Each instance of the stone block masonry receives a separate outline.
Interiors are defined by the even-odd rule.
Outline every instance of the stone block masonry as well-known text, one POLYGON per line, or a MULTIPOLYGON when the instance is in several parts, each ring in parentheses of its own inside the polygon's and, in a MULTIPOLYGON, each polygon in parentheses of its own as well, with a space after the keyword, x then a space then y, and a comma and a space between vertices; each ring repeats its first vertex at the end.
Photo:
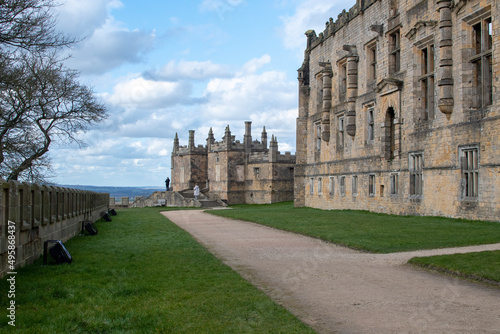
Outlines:
POLYGON ((500 151, 498 143, 500 136, 500 47, 499 3, 492 0, 398 0, 358 0, 354 7, 327 21, 324 32, 307 31, 306 48, 304 62, 298 71, 299 89, 299 114, 297 120, 297 164, 295 174, 295 205, 329 209, 357 209, 404 215, 432 215, 472 219, 500 221, 500 151))
POLYGON ((252 139, 251 128, 251 122, 246 122, 243 142, 235 140, 228 125, 221 141, 216 141, 211 128, 209 132, 206 146, 194 146, 194 130, 189 132, 189 145, 180 147, 177 133, 174 142, 172 154, 172 170, 171 175, 173 191, 180 191, 193 188, 196 183, 208 192, 208 197, 214 199, 223 201, 229 204, 262 204, 293 200, 293 179, 295 163, 295 156, 288 152, 281 154, 278 150, 278 140, 272 135, 268 146, 267 132, 264 126, 261 136, 260 141, 252 139))
POLYGON ((0 179, 1 188, 0 195, 0 277, 36 260, 42 254, 44 240, 60 240, 65 241, 78 234, 81 230, 81 222, 85 220, 96 221, 108 210, 109 200, 109 194, 35 184, 23 183, 14 181, 6 182, 0 179), (13 243, 15 247, 15 262, 9 260, 10 248, 13 243))

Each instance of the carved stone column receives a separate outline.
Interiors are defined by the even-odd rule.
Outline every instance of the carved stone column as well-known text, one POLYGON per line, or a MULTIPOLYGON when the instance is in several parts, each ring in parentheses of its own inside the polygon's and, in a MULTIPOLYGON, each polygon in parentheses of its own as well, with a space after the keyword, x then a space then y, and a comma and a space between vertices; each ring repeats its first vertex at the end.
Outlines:
POLYGON ((323 91, 322 117, 322 139, 328 143, 330 139, 330 113, 332 102, 332 79, 333 73, 331 63, 324 63, 320 63, 320 66, 324 67, 324 70, 322 71, 323 91))
POLYGON ((452 27, 452 23, 451 0, 437 0, 440 15, 439 26, 440 31, 439 48, 439 67, 437 73, 437 81, 439 89, 439 97, 438 106, 441 112, 448 114, 452 113, 454 104, 453 91, 453 84, 454 86, 452 71, 453 73, 452 27))
POLYGON ((358 65, 359 57, 357 53, 357 48, 353 45, 344 45, 343 49, 349 52, 347 59, 347 100, 346 123, 346 132, 351 136, 355 136, 356 130, 356 122, 355 124, 356 113, 355 106, 358 93, 358 65))

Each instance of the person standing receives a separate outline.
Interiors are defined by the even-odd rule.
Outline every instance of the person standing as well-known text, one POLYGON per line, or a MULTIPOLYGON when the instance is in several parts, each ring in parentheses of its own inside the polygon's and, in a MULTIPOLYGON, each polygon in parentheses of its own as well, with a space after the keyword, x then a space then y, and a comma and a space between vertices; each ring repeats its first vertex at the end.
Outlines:
POLYGON ((196 200, 197 200, 199 195, 200 195, 200 189, 198 185, 196 184, 193 190, 194 195, 196 200))
POLYGON ((168 176, 165 181, 166 189, 166 191, 169 191, 169 188, 170 180, 168 176))

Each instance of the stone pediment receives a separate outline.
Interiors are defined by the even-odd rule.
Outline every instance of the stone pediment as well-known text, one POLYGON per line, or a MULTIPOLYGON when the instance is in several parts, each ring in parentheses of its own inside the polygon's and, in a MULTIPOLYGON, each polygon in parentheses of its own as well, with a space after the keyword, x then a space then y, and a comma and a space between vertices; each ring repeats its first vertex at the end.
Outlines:
POLYGON ((377 83, 376 89, 377 93, 381 95, 381 96, 389 94, 400 90, 403 86, 403 81, 396 79, 390 78, 386 78, 377 83))

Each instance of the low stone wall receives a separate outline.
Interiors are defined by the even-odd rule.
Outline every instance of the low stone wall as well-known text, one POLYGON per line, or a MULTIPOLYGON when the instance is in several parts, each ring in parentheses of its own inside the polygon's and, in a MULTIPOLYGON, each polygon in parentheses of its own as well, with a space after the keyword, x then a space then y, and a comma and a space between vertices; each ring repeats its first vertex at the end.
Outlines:
POLYGON ((15 181, 6 182, 0 179, 1 188, 0 195, 0 278, 8 272, 33 262, 42 254, 44 240, 60 240, 65 241, 78 234, 81 230, 81 222, 85 220, 96 221, 108 210, 109 200, 109 194, 51 186, 46 186, 35 184, 23 183, 15 181))
POLYGON ((158 192, 160 191, 152 193, 150 197, 146 198, 142 198, 135 201, 130 207, 140 207, 138 208, 147 207, 161 206, 174 207, 202 207, 201 203, 197 200, 193 198, 186 198, 177 192, 171 191, 158 192))

